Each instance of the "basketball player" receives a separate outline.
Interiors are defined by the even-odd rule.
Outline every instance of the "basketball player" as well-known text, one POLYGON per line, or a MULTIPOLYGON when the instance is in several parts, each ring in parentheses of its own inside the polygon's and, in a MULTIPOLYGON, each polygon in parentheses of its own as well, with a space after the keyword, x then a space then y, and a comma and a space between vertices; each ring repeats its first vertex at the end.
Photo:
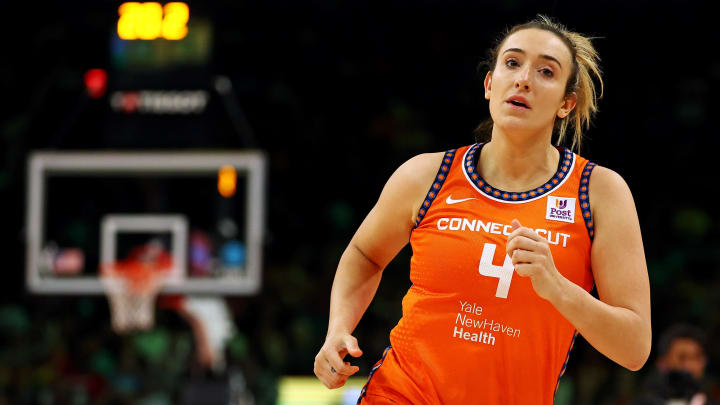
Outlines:
POLYGON ((359 368, 343 360, 347 354, 357 358, 362 352, 352 333, 375 293, 385 266, 409 240, 413 250, 410 269, 411 286, 402 303, 403 316, 390 334, 390 344, 372 370, 358 403, 370 404, 551 404, 577 332, 609 359, 630 370, 640 370, 649 355, 651 343, 649 283, 637 215, 630 190, 619 175, 550 142, 555 131, 562 143, 568 125, 574 127, 573 146, 580 145, 581 133, 596 110, 596 93, 593 74, 602 87, 597 55, 589 40, 540 15, 536 20, 510 29, 494 48, 484 84, 492 121, 491 141, 441 153, 420 154, 403 164, 389 179, 376 204, 360 226, 340 260, 332 288, 328 334, 314 364, 315 375, 329 388, 341 387, 359 368), (599 299, 589 294, 595 284, 599 299))

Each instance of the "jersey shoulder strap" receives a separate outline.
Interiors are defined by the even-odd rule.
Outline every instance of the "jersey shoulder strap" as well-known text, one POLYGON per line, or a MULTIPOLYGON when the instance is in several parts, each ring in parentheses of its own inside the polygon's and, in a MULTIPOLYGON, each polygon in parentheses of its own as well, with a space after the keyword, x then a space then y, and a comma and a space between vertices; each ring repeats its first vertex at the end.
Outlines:
POLYGON ((445 152, 440 166, 433 182, 418 212, 415 227, 419 226, 436 197, 440 191, 447 178, 454 161, 456 154, 467 148, 467 146, 457 149, 452 149, 445 152))
POLYGON ((591 242, 594 240, 594 226, 591 213, 589 196, 590 176, 593 170, 596 166, 596 163, 583 159, 584 167, 582 168, 582 172, 580 178, 578 194, 582 214, 591 242))

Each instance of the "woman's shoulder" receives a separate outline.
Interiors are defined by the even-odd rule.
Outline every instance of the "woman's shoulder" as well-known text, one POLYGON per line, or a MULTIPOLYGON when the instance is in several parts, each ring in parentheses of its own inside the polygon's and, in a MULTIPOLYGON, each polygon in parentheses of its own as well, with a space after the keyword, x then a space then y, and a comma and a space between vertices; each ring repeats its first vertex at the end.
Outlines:
POLYGON ((629 204, 634 205, 631 191, 627 183, 622 176, 612 169, 598 165, 597 164, 590 175, 589 182, 589 195, 591 208, 594 213, 599 210, 617 209, 619 205, 629 204))
POLYGON ((378 202, 381 207, 387 206, 396 209, 407 208, 413 221, 421 204, 430 188, 442 163, 444 152, 436 152, 434 153, 425 153, 417 155, 409 159, 399 166, 391 176, 383 189, 378 202))
POLYGON ((420 193, 423 201, 430 187, 435 180, 447 154, 447 159, 458 159, 457 154, 469 146, 466 146, 441 152, 434 152, 418 154, 409 159, 400 165, 392 175, 388 181, 386 188, 389 186, 394 189, 398 189, 404 192, 412 192, 414 195, 420 193))
POLYGON ((408 176, 414 178, 421 178, 429 176, 432 178, 436 175, 445 154, 445 152, 433 152, 429 153, 425 153, 414 156, 402 164, 397 170, 404 176, 408 176))
POLYGON ((426 192, 435 180, 444 160, 448 163, 455 159, 459 158, 457 155, 472 145, 462 147, 441 152, 436 152, 424 153, 414 156, 403 163, 396 171, 392 177, 398 177, 420 188, 426 192))
POLYGON ((603 194, 617 192, 628 188, 627 184, 621 175, 609 168, 600 165, 596 165, 593 170, 590 176, 591 190, 599 191, 603 194))
POLYGON ((446 156, 450 159, 455 159, 459 153, 460 153, 473 145, 467 145, 455 149, 451 149, 447 151, 439 152, 422 153, 411 158, 405 162, 397 170, 402 174, 417 178, 430 176, 430 178, 434 178, 443 161, 446 156))
POLYGON ((409 159, 400 165, 392 175, 388 181, 386 188, 390 187, 399 191, 404 194, 411 193, 413 196, 423 191, 426 192, 432 183, 442 162, 444 152, 436 152, 434 153, 425 153, 417 155, 409 159))

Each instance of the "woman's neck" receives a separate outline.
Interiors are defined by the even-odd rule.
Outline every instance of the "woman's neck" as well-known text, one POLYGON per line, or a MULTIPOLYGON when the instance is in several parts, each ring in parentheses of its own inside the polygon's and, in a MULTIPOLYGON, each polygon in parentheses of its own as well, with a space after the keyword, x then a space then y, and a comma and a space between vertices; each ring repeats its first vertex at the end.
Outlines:
POLYGON ((523 137, 511 138, 494 128, 491 142, 487 143, 483 148, 478 163, 478 173, 493 187, 512 192, 522 192, 542 185, 556 173, 560 155, 559 151, 550 142, 550 137, 523 137))

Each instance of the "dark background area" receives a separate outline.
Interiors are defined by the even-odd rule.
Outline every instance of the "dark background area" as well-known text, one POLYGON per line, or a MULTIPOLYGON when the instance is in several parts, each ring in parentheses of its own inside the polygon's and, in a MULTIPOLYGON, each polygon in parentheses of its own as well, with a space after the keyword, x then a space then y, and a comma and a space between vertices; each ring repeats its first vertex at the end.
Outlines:
MULTIPOLYGON (((101 375, 109 353, 123 353, 132 337, 117 337, 111 334, 105 298, 36 296, 25 291, 24 279, 25 158, 34 150, 242 149, 250 146, 265 151, 268 157, 267 224, 263 290, 258 296, 229 299, 240 334, 231 363, 242 369, 258 403, 273 403, 275 382, 280 375, 311 375, 314 356, 324 340, 331 284, 337 262, 352 234, 376 200, 385 181, 397 166, 418 153, 440 151, 474 142, 473 129, 489 115, 477 66, 496 36, 508 25, 525 22, 539 12, 554 16, 570 28, 595 37, 606 85, 597 118, 588 132, 581 155, 619 172, 633 191, 642 228, 652 287, 653 326, 655 335, 675 321, 689 321, 706 330, 712 343, 720 334, 719 227, 715 198, 718 133, 713 123, 720 89, 720 61, 716 17, 703 2, 429 1, 342 2, 328 1, 234 1, 190 2, 191 12, 206 16, 212 23, 212 49, 209 63, 188 73, 178 72, 146 77, 147 83, 185 77, 210 89, 216 76, 226 76, 232 82, 233 93, 252 132, 252 145, 238 131, 215 95, 207 112, 192 125, 167 118, 149 118, 129 124, 110 110, 107 98, 88 99, 82 77, 89 68, 108 68, 110 89, 133 84, 124 71, 112 67, 109 48, 120 2, 102 1, 30 3, 0 2, 2 53, 0 57, 0 85, 4 99, 0 121, 0 192, 2 208, 3 275, 0 284, 0 398, 7 403, 38 403, 33 391, 51 384, 70 398, 73 387, 56 372, 58 362, 72 362, 73 376, 101 375)), ((622 404, 629 402, 655 357, 637 374, 621 369, 578 338, 564 379, 573 385, 573 403, 622 404)), ((378 294, 355 333, 365 354, 358 362, 364 376, 388 344, 388 333, 400 317, 400 301, 407 289, 410 251, 406 248, 386 270, 378 294)), ((711 344, 708 385, 720 390, 720 348, 711 344)), ((182 320, 160 309, 159 320, 182 331, 182 320)), ((178 366, 177 375, 198 373, 178 366)))

